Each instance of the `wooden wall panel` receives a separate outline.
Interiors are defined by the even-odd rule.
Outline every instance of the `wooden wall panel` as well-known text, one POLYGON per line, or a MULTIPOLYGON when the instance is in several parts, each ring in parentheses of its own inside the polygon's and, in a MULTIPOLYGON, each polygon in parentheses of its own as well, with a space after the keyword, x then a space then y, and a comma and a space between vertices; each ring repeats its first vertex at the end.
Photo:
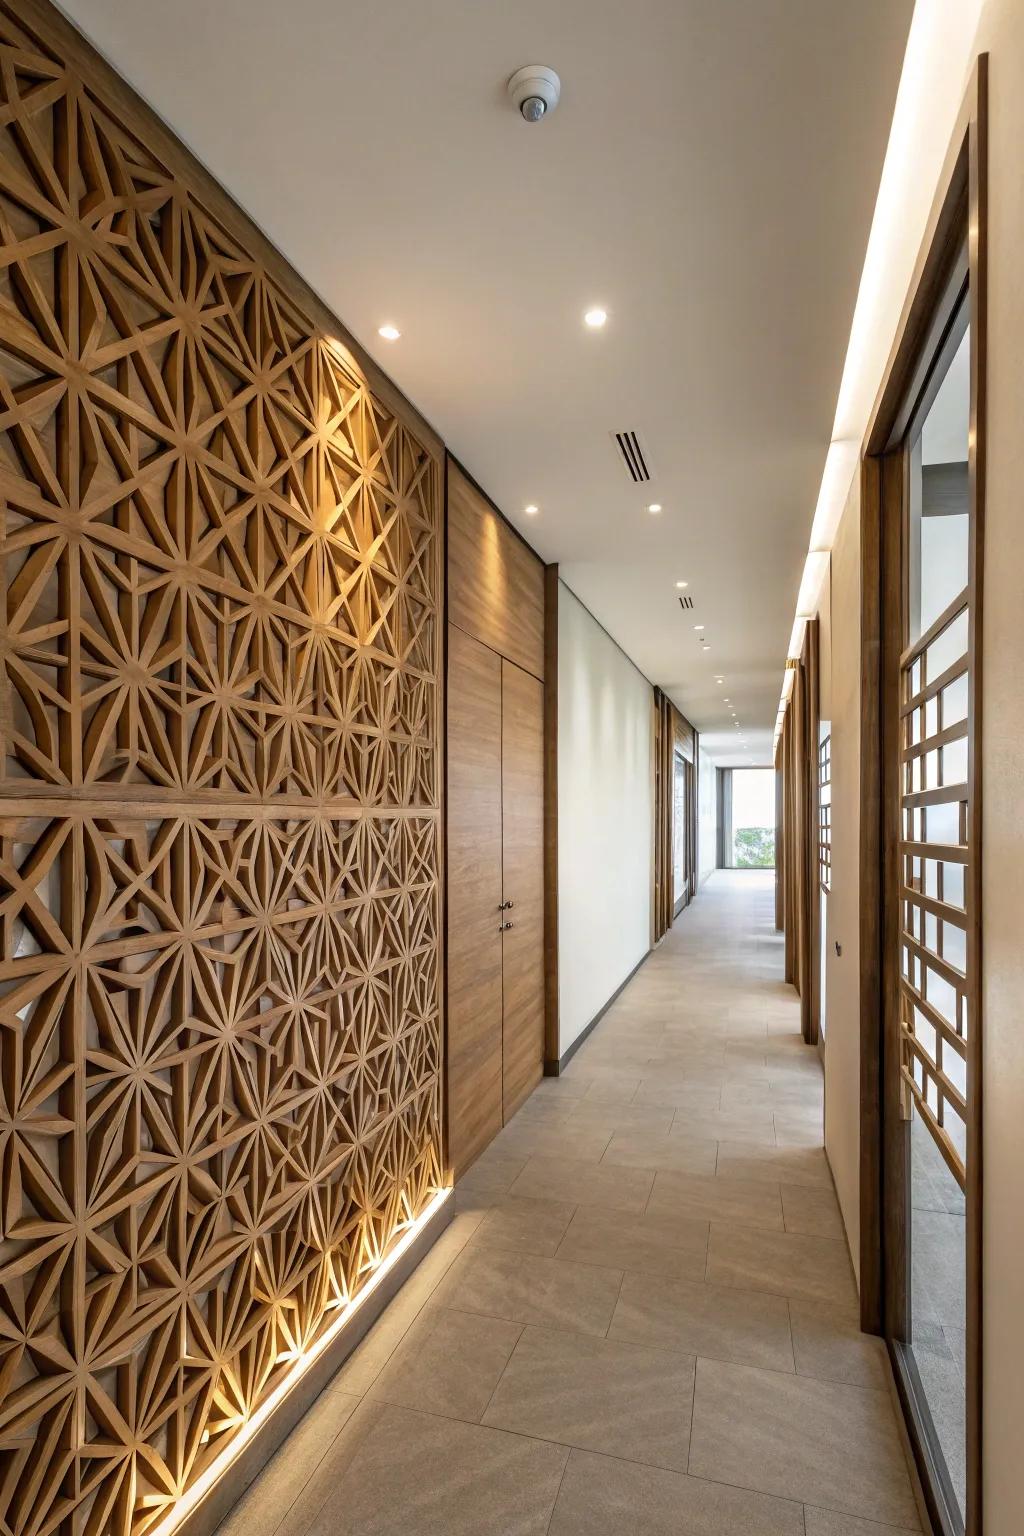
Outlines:
POLYGON ((660 689, 655 688, 653 701, 655 858, 654 865, 653 942, 658 942, 672 925, 676 916, 674 892, 674 760, 677 749, 690 766, 691 787, 687 797, 687 860, 686 905, 697 888, 696 843, 698 777, 696 767, 697 733, 677 708, 660 689))
POLYGON ((494 652, 450 624, 448 659, 449 704, 448 709, 448 1104, 449 1154, 456 1178, 461 1175, 502 1127, 502 912, 502 661, 494 652))
POLYGON ((544 566, 533 551, 516 535, 454 461, 448 460, 448 620, 541 680, 545 674, 544 620, 545 606, 544 566))
POLYGON ((544 893, 544 684, 506 660, 502 664, 502 888, 509 926, 503 933, 503 1119, 508 1121, 543 1076, 545 1000, 544 893))
POLYGON ((35 36, 0 3, 0 486, 4 614, 0 645, 0 1319, 0 1529, 12 1536, 140 1536, 164 1520, 330 1326, 441 1184, 439 601, 441 564, 440 465, 409 412, 374 393, 279 261, 220 193, 215 210, 188 177, 189 162, 122 88, 111 108, 105 73, 65 54, 66 24, 35 36))

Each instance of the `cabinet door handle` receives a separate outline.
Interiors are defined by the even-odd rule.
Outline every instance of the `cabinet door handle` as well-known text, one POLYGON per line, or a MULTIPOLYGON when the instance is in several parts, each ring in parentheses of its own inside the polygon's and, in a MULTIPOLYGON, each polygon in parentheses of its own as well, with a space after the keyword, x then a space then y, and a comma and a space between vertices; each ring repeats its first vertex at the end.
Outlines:
POLYGON ((510 921, 507 921, 499 926, 499 932, 503 932, 511 929, 514 927, 514 923, 510 921))
POLYGON ((498 908, 499 912, 513 909, 514 903, 512 900, 506 900, 501 903, 498 908))

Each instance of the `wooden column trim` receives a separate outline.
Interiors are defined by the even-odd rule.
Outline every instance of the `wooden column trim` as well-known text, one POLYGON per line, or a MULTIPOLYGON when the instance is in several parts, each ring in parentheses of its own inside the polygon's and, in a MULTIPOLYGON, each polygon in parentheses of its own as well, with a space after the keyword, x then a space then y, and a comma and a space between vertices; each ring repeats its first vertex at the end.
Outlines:
POLYGON ((544 876, 545 880, 545 1052, 544 1069, 546 1075, 558 1075, 560 1054, 559 939, 558 771, 558 721, 559 705, 558 660, 559 577, 557 562, 545 566, 544 662, 545 676, 544 876))

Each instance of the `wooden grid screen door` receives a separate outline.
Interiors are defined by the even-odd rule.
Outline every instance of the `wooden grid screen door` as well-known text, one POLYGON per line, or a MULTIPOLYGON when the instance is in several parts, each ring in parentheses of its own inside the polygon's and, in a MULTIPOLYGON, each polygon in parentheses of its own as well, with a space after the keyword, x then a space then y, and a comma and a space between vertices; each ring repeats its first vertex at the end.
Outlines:
POLYGON ((912 1099, 961 1189, 965 1189, 968 1106, 968 1054, 976 1001, 975 979, 969 961, 968 933, 973 920, 970 867, 975 854, 969 833, 970 769, 967 749, 970 721, 970 587, 963 589, 916 642, 906 647, 900 659, 900 722, 901 822, 899 911, 901 1076, 907 1117, 912 1099))
POLYGON ((0 3, 0 444, 4 601, 0 656, 0 1527, 9 1536, 137 1536, 157 1526, 331 1323, 442 1183, 439 886, 439 714, 440 468, 400 413, 377 400, 350 359, 247 245, 246 225, 212 212, 175 168, 146 148, 147 121, 119 117, 53 38, 33 35, 0 3))
POLYGON ((827 896, 831 887, 831 843, 832 833, 831 810, 831 733, 827 733, 821 740, 818 751, 818 859, 820 888, 827 896))

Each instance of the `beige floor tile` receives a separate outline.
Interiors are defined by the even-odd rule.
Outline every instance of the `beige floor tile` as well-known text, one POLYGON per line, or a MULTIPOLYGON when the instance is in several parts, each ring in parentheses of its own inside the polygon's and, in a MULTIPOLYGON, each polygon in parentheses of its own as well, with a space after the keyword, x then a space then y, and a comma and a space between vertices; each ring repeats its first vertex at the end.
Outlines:
POLYGON ((568 1454, 566 1448, 496 1430, 387 1406, 310 1527, 310 1536, 476 1536, 489 1531, 515 1532, 517 1536, 545 1536, 568 1454))
POLYGON ((677 1109, 671 1134, 686 1137, 709 1137, 721 1142, 735 1143, 755 1158, 763 1147, 774 1151, 775 1143, 774 1123, 770 1111, 763 1107, 751 1107, 729 1110, 722 1109, 709 1111, 677 1109))
POLYGON ((707 1280, 725 1285, 771 1292, 794 1299, 847 1304, 856 1297, 854 1281, 846 1244, 840 1241, 788 1233, 763 1232, 747 1227, 712 1222, 708 1253, 707 1280))
POLYGON ((661 1274, 696 1280, 704 1280, 709 1223, 682 1219, 661 1219, 647 1215, 631 1216, 593 1206, 579 1206, 557 1251, 557 1257, 616 1269, 661 1274))
POLYGON ((670 1172, 657 1172, 647 1208, 649 1214, 665 1217, 686 1217, 699 1220, 733 1222, 770 1231, 783 1231, 783 1210, 778 1187, 762 1181, 739 1181, 707 1176, 693 1176, 670 1172))
POLYGON ((485 1423, 519 1433, 662 1467, 686 1470, 695 1363, 692 1357, 575 1334, 528 1327, 517 1345, 484 1416, 485 1423))
POLYGON ((369 1392, 371 1396, 406 1408, 474 1422, 480 1420, 522 1331, 522 1324, 480 1315, 430 1308, 416 1320, 369 1392))
POLYGON ((542 1256, 553 1256, 571 1221, 575 1208, 571 1203, 526 1199, 514 1196, 503 1196, 492 1204, 473 1233, 470 1242, 483 1247, 503 1249, 542 1256))
POLYGON ((533 1157, 598 1163, 611 1140, 612 1133, 597 1122, 577 1122, 571 1117, 558 1126, 516 1121, 500 1132, 494 1143, 497 1155, 515 1160, 528 1160, 533 1157))
POLYGON ((586 1093, 590 1081, 580 1077, 570 1077, 564 1073, 558 1076, 542 1078, 533 1091, 532 1098, 557 1101, 582 1098, 586 1093))
POLYGON ((645 1105, 695 1110, 699 1109, 712 1110, 717 1109, 721 1095, 721 1085, 695 1079, 673 1081, 663 1075, 642 1080, 632 1102, 636 1106, 645 1105))
POLYGON ((890 1375, 885 1347, 880 1338, 861 1332, 855 1309, 838 1309, 825 1305, 792 1301, 790 1311, 797 1373, 851 1384, 888 1390, 890 1375))
POLYGON ((545 1325, 604 1336, 609 1325, 620 1285, 621 1273, 617 1270, 562 1260, 473 1247, 458 1261, 435 1294, 435 1305, 454 1310, 472 1312, 517 1322, 545 1325))
POLYGON ((459 1178, 458 1190, 493 1195, 505 1193, 515 1181, 529 1160, 527 1155, 519 1157, 504 1156, 479 1159, 459 1178))
POLYGON ((598 1105, 585 1098, 578 1101, 572 1115, 573 1124, 590 1125, 604 1129, 611 1135, 628 1131, 636 1131, 654 1135, 667 1134, 672 1123, 675 1111, 671 1106, 659 1107, 651 1105, 598 1105))
POLYGON ((770 1146, 753 1148, 723 1137, 719 1145, 717 1169, 719 1176, 747 1180, 763 1179, 774 1183, 803 1184, 832 1189, 831 1177, 824 1151, 820 1148, 781 1148, 770 1146))
POLYGON ((889 1395, 884 1392, 702 1359, 698 1361, 690 1463, 691 1474, 892 1524, 913 1524, 916 1508, 889 1395))
POLYGON ((626 1461, 573 1450, 563 1476, 549 1530, 549 1536, 804 1536, 803 1515, 799 1504, 778 1500, 669 1471, 640 1466, 626 1461))
POLYGON ((706 1140, 665 1134, 661 1135, 638 1131, 619 1131, 613 1135, 603 1155, 601 1163, 654 1170, 672 1170, 689 1173, 711 1175, 715 1173, 718 1147, 714 1139, 706 1140))
MULTIPOLYGON (((905 1529, 863 1520, 831 1511, 805 1506, 806 1536, 892 1536, 897 1529, 905 1529)), ((916 1524, 908 1529, 919 1530, 916 1524)))
POLYGON ((778 1147, 803 1148, 821 1148, 823 1133, 823 1117, 820 1111, 812 1118, 774 1115, 775 1125, 776 1143, 778 1147))
MULTIPOLYGON (((365 1440, 373 1434, 382 1415, 389 1411, 389 1405, 363 1398, 340 1432, 326 1450, 320 1463, 304 1482, 301 1490, 275 1530, 272 1536, 308 1536, 311 1527, 330 1498, 365 1440)), ((248 1536, 248 1528, 242 1527, 237 1536, 248 1536)), ((281 1450, 287 1453, 287 1441, 281 1450)))
POLYGON ((254 1481, 217 1532, 217 1536, 273 1536, 320 1465, 343 1428, 360 1404, 360 1397, 341 1391, 332 1384, 314 1403, 289 1437, 254 1481))
POLYGON ((782 1182, 781 1187, 785 1228, 789 1232, 807 1235, 833 1238, 845 1242, 845 1231, 836 1197, 831 1186, 822 1188, 800 1185, 790 1185, 782 1182))
POLYGON ((741 1292, 725 1287, 646 1274, 626 1272, 608 1332, 608 1338, 679 1350, 684 1353, 790 1372, 794 1369, 788 1308, 784 1299, 755 1292, 741 1292))
POLYGON ((476 1215, 458 1215, 444 1231, 410 1277, 386 1307, 365 1336, 334 1377, 334 1385, 361 1396, 372 1386, 423 1308, 434 1295, 439 1285, 465 1249, 468 1239, 477 1224, 476 1215))
POLYGON ((604 1208, 638 1215, 643 1211, 655 1177, 651 1171, 568 1159, 538 1156, 531 1159, 511 1188, 513 1195, 579 1204, 594 1204, 604 1208))

